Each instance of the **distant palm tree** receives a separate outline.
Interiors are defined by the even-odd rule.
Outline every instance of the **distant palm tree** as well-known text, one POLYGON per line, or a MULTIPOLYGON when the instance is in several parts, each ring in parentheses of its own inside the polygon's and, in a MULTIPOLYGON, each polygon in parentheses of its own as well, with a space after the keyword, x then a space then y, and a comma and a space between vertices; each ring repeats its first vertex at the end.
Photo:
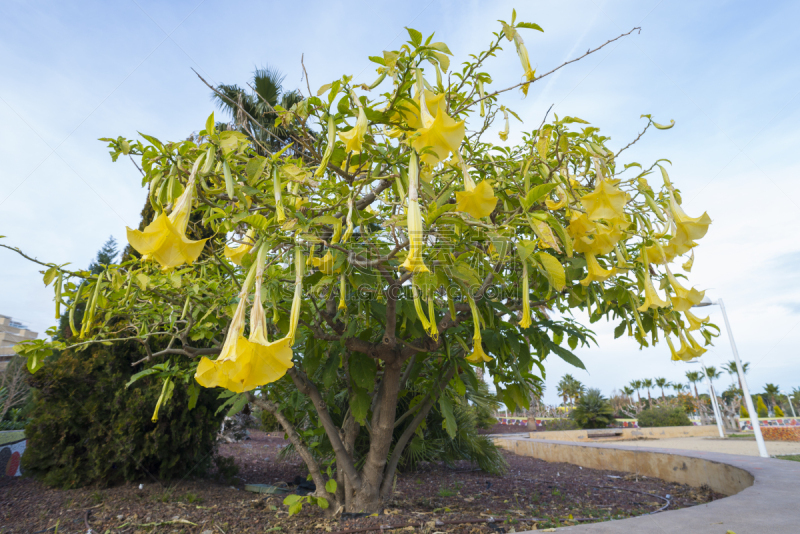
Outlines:
POLYGON ((557 385, 557 391, 558 395, 562 398, 563 404, 566 408, 570 394, 570 384, 573 378, 570 374, 566 374, 559 382, 557 385))
POLYGON ((663 401, 665 397, 664 392, 664 387, 668 386, 669 384, 665 378, 656 378, 655 381, 655 385, 661 389, 661 400, 663 401))
POLYGON ((684 384, 678 383, 672 383, 671 386, 675 391, 676 395, 680 395, 686 387, 684 384))
POLYGON ((653 380, 648 378, 641 381, 644 388, 646 388, 648 396, 648 400, 651 405, 651 399, 650 390, 653 386, 653 380))
POLYGON ((694 388, 695 397, 699 400, 699 396, 696 383, 701 381, 704 376, 702 372, 694 371, 687 371, 686 374, 687 379, 694 388))
POLYGON ((776 396, 780 394, 780 387, 771 383, 765 384, 764 390, 765 394, 770 401, 771 408, 776 405, 776 396))
POLYGON ((633 402, 631 397, 635 391, 632 387, 626 386, 625 385, 622 389, 623 394, 625 394, 630 404, 633 402))
MULTIPOLYGON (((738 381, 739 385, 739 389, 743 391, 743 385, 741 380, 738 374, 738 368, 735 360, 732 360, 721 366, 726 372, 731 375, 735 375, 738 381)), ((747 374, 749 370, 749 362, 742 362, 742 368, 743 374, 747 374)))
POLYGON ((642 387, 642 381, 640 380, 632 380, 629 385, 632 388, 636 391, 638 399, 638 401, 641 405, 641 398, 640 393, 639 393, 642 387))
POLYGON ((288 131, 274 124, 279 115, 275 112, 277 105, 287 110, 303 99, 297 90, 289 91, 285 90, 282 85, 284 77, 277 69, 266 67, 254 70, 249 92, 235 84, 220 84, 215 88, 222 95, 215 93, 212 96, 221 110, 230 114, 232 128, 238 130, 272 150, 278 150, 291 141, 288 131))

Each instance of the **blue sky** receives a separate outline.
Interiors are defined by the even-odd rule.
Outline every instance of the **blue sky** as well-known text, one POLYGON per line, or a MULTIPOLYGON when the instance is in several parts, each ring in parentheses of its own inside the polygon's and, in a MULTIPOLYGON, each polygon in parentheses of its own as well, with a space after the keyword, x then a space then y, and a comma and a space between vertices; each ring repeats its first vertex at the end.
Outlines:
MULTIPOLYGON (((673 164, 670 174, 682 190, 686 211, 694 217, 706 210, 715 222, 699 247, 691 281, 713 298, 724 297, 743 359, 751 362, 750 387, 759 392, 766 382, 778 383, 784 391, 800 386, 800 241, 797 230, 800 214, 797 153, 800 110, 800 35, 796 30, 800 7, 796 2, 649 1, 491 2, 462 1, 237 3, 206 1, 41 2, 8 0, 0 5, 0 229, 5 244, 19 246, 40 259, 86 266, 110 234, 124 243, 125 225, 136 227, 145 195, 136 169, 127 161, 112 163, 99 137, 135 136, 138 131, 173 141, 201 128, 213 107, 208 92, 191 71, 193 67, 212 83, 245 83, 254 67, 268 64, 286 73, 285 86, 305 88, 299 59, 304 53, 312 90, 346 73, 370 83, 376 75, 367 57, 400 46, 408 25, 447 43, 458 61, 483 49, 515 6, 520 20, 539 23, 546 32, 523 32, 534 66, 542 73, 638 25, 642 30, 532 86, 527 100, 511 91, 503 102, 521 115, 524 125, 512 122, 511 143, 523 128, 534 129, 551 103, 556 114, 582 117, 611 136, 614 148, 626 145, 645 124, 639 115, 650 112, 660 122, 677 121, 673 130, 652 132, 625 154, 629 161, 649 162, 668 157, 673 164)), ((642 351, 626 338, 613 339, 613 324, 594 324, 600 346, 578 351, 590 371, 572 373, 608 394, 633 379, 660 376, 679 381, 690 366, 670 362, 666 345, 642 351)), ((54 322, 51 290, 44 288, 37 268, 7 251, 0 251, 0 313, 15 317, 41 332, 54 322)), ((495 89, 519 82, 519 64, 511 46, 492 61, 495 89)), ((548 362, 547 401, 556 402, 555 384, 564 372, 578 371, 555 359, 548 362)), ((718 366, 732 357, 724 333, 702 362, 718 366)), ((722 323, 719 311, 711 306, 712 321, 722 323)))

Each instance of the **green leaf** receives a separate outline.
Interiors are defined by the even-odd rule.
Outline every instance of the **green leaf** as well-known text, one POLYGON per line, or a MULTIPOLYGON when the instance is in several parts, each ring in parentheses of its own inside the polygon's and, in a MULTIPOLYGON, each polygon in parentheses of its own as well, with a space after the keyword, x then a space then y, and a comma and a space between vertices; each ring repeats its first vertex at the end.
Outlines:
POLYGON ((658 129, 663 130, 667 130, 673 127, 675 123, 675 120, 671 120, 669 125, 664 125, 657 123, 654 121, 652 121, 653 125, 658 129))
POLYGON ((422 42, 422 34, 418 31, 414 29, 406 27, 406 29, 410 37, 412 43, 416 46, 420 46, 422 42))
POLYGON ((523 28, 537 30, 541 32, 545 32, 544 31, 538 24, 532 23, 522 22, 518 24, 517 23, 516 28, 523 28))
POLYGON ((544 251, 535 253, 535 258, 538 263, 540 263, 547 273, 547 277, 552 287, 557 291, 561 291, 566 286, 566 275, 563 266, 559 260, 544 251))
POLYGON ((329 508, 329 504, 326 498, 318 497, 316 500, 318 506, 324 510, 329 508))
POLYGON ((375 382, 376 364, 374 360, 365 354, 354 352, 349 359, 349 369, 351 378, 357 386, 368 391, 372 391, 375 382))
POLYGON ((212 112, 207 119, 205 126, 207 136, 208 135, 213 135, 215 132, 215 125, 214 112, 212 112))
POLYGON ((142 291, 146 290, 148 286, 150 281, 150 277, 145 274, 140 272, 135 275, 135 279, 137 284, 142 291))
POLYGON ((193 410, 196 406, 200 391, 200 386, 195 380, 191 380, 188 387, 188 393, 189 397, 188 406, 188 410, 193 410))
POLYGON ((289 506, 288 512, 289 516, 291 516, 298 513, 302 510, 302 502, 299 501, 289 506))
POLYGON ((364 425, 366 422, 366 418, 371 403, 369 395, 366 390, 358 388, 354 388, 354 393, 350 398, 350 407, 353 415, 357 422, 364 425))
POLYGON ((338 486, 337 481, 333 479, 329 479, 326 483, 325 488, 327 492, 331 494, 335 494, 336 491, 338 486))
POLYGON ((444 420, 442 426, 447 432, 451 439, 455 438, 457 430, 457 423, 454 414, 451 400, 447 396, 442 395, 439 400, 440 407, 444 420))
POLYGON ((618 338, 624 334, 627 324, 624 320, 615 328, 614 333, 614 339, 618 338))
POLYGON ((519 255, 522 260, 525 260, 533 254, 536 248, 536 242, 531 240, 523 239, 517 243, 517 250, 519 255))
POLYGON ((58 269, 55 266, 51 266, 44 274, 43 281, 46 287, 50 285, 55 278, 58 273, 58 269))
POLYGON ((549 341, 546 344, 547 347, 558 356, 568 363, 574 366, 584 370, 586 369, 582 361, 575 355, 570 351, 559 346, 549 341))
POLYGON ((521 201, 526 210, 531 208, 530 207, 544 197, 557 187, 557 184, 553 183, 549 183, 547 184, 543 184, 533 187, 521 201))
POLYGON ((269 224, 267 219, 263 215, 259 214, 254 214, 243 218, 239 221, 248 224, 264 233, 268 232, 269 228, 269 224))
POLYGON ((233 180, 231 170, 229 165, 227 161, 223 161, 223 171, 225 180, 226 192, 229 199, 233 199, 235 195, 233 180))
POLYGON ((292 495, 289 495, 284 499, 283 504, 287 505, 288 506, 296 503, 302 500, 302 497, 299 496, 294 494, 290 494, 292 495))
POLYGON ((232 406, 230 410, 227 412, 226 417, 231 417, 236 414, 240 412, 249 401, 249 395, 243 393, 238 396, 232 406))
POLYGON ((131 386, 135 382, 142 378, 162 371, 159 370, 151 367, 151 368, 146 369, 135 374, 131 378, 125 386, 127 388, 131 386))
POLYGON ((434 42, 436 43, 431 43, 429 46, 441 52, 449 55, 453 55, 452 53, 445 43, 441 42, 434 42))

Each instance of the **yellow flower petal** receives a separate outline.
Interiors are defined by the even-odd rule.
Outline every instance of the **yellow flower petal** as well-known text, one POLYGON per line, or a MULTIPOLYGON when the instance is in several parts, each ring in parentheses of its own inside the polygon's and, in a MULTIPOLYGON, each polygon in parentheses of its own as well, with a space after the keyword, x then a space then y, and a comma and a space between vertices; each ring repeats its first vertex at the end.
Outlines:
POLYGON ((602 268, 593 253, 585 253, 587 264, 587 276, 579 282, 586 287, 593 281, 602 282, 616 274, 616 267, 608 270, 602 268))
POLYGON ((625 216, 623 208, 629 199, 629 195, 617 188, 615 183, 610 180, 600 180, 597 184, 594 191, 581 197, 581 203, 586 211, 589 219, 594 221, 601 219, 611 221, 624 218, 625 216))
POLYGON ((415 273, 424 272, 429 272, 429 270, 425 265, 422 258, 423 234, 421 213, 418 202, 418 200, 408 200, 407 219, 409 243, 409 252, 405 261, 402 265, 407 271, 415 273))
POLYGON ((163 212, 142 231, 127 228, 127 237, 131 246, 144 256, 151 258, 158 262, 164 270, 175 268, 185 263, 190 264, 197 260, 203 249, 207 239, 195 241, 188 239, 184 232, 178 231, 163 212))
POLYGON ((465 121, 456 121, 445 113, 440 106, 434 118, 427 116, 427 111, 423 107, 423 126, 417 130, 411 144, 413 148, 419 152, 428 147, 433 151, 423 154, 420 159, 424 163, 434 165, 448 157, 450 153, 458 151, 465 134, 465 121))
POLYGON ((339 134, 340 139, 345 143, 345 152, 361 153, 362 146, 367 129, 368 123, 367 117, 362 106, 359 104, 359 112, 356 124, 351 130, 339 134))
POLYGON ((677 203, 672 193, 670 193, 669 206, 673 216, 678 231, 676 237, 681 235, 681 240, 686 242, 698 240, 706 234, 712 221, 705 211, 700 217, 694 218, 690 217, 682 210, 681 205, 677 203))
POLYGON ((644 281, 645 299, 644 303, 636 310, 644 312, 651 308, 659 308, 668 306, 668 303, 659 296, 653 284, 649 273, 647 264, 645 264, 644 281))
POLYGON ((671 272, 666 266, 666 272, 675 295, 670 297, 674 311, 684 312, 689 311, 692 307, 700 303, 705 295, 705 291, 699 291, 693 288, 687 289, 679 284, 677 280, 671 272))
POLYGON ((456 210, 467 213, 477 219, 483 218, 489 216, 494 210, 498 200, 495 196, 492 188, 485 179, 478 184, 470 191, 456 192, 456 210))
MULTIPOLYGON (((235 264, 241 266, 244 257, 252 251, 252 245, 246 244, 241 244, 238 246, 233 248, 226 245, 224 249, 224 253, 225 257, 235 264)), ((245 241, 253 242, 254 231, 251 227, 247 232, 245 236, 245 241)))
POLYGON ((482 348, 481 340, 478 340, 474 342, 473 352, 469 356, 465 358, 466 361, 474 364, 478 364, 482 362, 490 362, 493 358, 487 355, 482 348))
POLYGON ((700 329, 702 325, 709 322, 710 317, 700 318, 694 315, 694 314, 687 310, 684 313, 689 324, 688 330, 692 331, 700 329))

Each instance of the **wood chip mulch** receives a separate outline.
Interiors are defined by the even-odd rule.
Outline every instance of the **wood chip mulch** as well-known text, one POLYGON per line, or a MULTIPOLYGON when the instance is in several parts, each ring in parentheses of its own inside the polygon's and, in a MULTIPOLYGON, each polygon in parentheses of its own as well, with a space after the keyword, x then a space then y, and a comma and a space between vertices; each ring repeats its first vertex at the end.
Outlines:
POLYGON ((305 506, 300 513, 289 517, 283 496, 255 494, 243 490, 245 484, 271 484, 292 487, 298 476, 305 479, 306 471, 299 458, 278 459, 278 453, 287 443, 281 438, 252 431, 250 441, 221 445, 221 454, 235 458, 240 471, 234 486, 205 479, 164 482, 149 480, 115 487, 57 490, 25 477, 0 478, 0 533, 53 534, 58 524, 58 534, 87 533, 90 528, 93 534, 176 533, 211 534, 257 533, 440 532, 466 534, 514 532, 575 524, 581 519, 603 521, 651 513, 665 506, 667 511, 706 503, 723 496, 710 491, 625 473, 588 469, 569 464, 550 463, 504 452, 510 467, 506 475, 493 477, 465 463, 452 469, 438 465, 428 465, 418 471, 398 475, 395 496, 380 516, 364 517, 344 515, 331 520, 317 507, 305 506))

